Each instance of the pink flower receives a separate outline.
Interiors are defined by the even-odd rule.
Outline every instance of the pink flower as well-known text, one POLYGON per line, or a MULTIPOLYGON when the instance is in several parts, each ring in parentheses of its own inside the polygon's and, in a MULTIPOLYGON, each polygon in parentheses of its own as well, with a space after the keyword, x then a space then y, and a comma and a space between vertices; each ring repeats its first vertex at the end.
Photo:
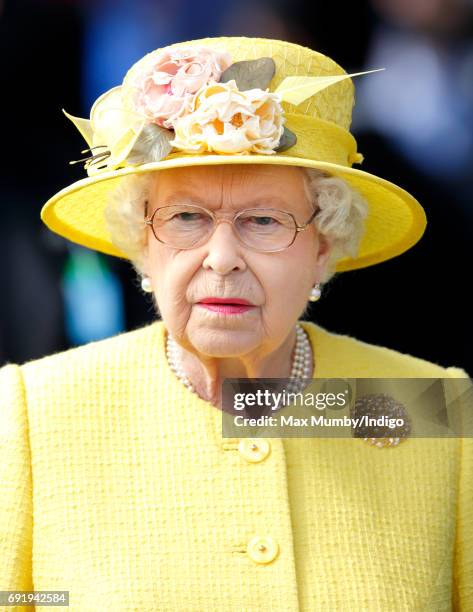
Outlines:
POLYGON ((204 47, 190 47, 174 48, 166 47, 156 55, 151 57, 147 69, 137 76, 133 84, 133 90, 132 97, 134 109, 142 114, 151 122, 165 128, 173 128, 173 122, 179 117, 191 111, 195 93, 204 85, 212 81, 218 82, 223 71, 232 63, 231 56, 226 52, 220 52, 204 47))

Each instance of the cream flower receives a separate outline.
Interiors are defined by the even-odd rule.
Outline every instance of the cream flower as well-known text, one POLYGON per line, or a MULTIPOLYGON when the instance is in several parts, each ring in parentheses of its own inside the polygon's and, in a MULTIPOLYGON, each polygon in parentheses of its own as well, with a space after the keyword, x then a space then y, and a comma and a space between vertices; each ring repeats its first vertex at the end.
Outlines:
POLYGON ((284 118, 279 95, 256 88, 245 91, 239 91, 235 81, 231 79, 229 82, 205 85, 196 93, 193 108, 190 113, 178 118, 174 123, 175 138, 169 142, 176 148, 188 152, 196 153, 211 152, 233 154, 256 152, 266 154, 274 154, 284 130, 284 118))
POLYGON ((99 158, 94 162, 86 165, 88 174, 92 175, 104 170, 112 170, 123 164, 139 137, 146 123, 142 117, 124 107, 121 86, 116 86, 103 94, 96 100, 91 109, 90 120, 72 116, 63 109, 64 114, 74 123, 86 141, 88 145, 99 158))
POLYGON ((218 81, 222 73, 231 63, 231 56, 226 52, 215 51, 206 47, 190 47, 172 48, 166 47, 158 54, 150 59, 145 69, 135 77, 132 86, 132 102, 134 110, 144 115, 147 120, 165 128, 172 128, 175 119, 190 111, 194 95, 203 85, 218 81))

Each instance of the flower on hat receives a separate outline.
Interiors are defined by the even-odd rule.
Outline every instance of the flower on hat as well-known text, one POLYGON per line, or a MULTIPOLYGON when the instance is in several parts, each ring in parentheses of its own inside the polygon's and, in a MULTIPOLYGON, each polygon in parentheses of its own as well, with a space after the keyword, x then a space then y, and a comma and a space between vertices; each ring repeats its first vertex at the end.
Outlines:
POLYGON ((190 111, 193 103, 195 93, 203 86, 212 81, 218 82, 223 71, 232 64, 230 53, 215 51, 206 47, 186 47, 184 48, 164 48, 157 56, 152 56, 150 64, 133 79, 131 96, 134 109, 144 115, 149 121, 166 128, 172 128, 174 122, 177 118, 190 111))
POLYGON ((238 89, 235 80, 231 80, 226 83, 217 83, 203 86, 196 94, 192 111, 174 121, 175 138, 169 144, 183 151, 197 153, 210 152, 234 154, 255 152, 265 154, 274 154, 284 129, 284 121, 283 112, 278 95, 258 88, 242 91, 238 89))
POLYGON ((64 114, 76 125, 89 146, 91 151, 95 149, 95 154, 86 165, 90 173, 94 173, 103 168, 110 169, 116 168, 126 160, 133 148, 146 123, 145 119, 139 115, 125 108, 121 86, 117 86, 104 93, 96 100, 91 109, 90 120, 74 117, 63 110, 64 114), (97 164, 89 163, 96 158, 97 164))
MULTIPOLYGON (((149 54, 138 66, 127 73, 122 85, 113 88, 99 97, 92 107, 90 120, 72 116, 63 109, 64 114, 72 121, 89 145, 92 156, 69 163, 84 162, 89 175, 126 166, 133 166, 160 161, 174 150, 197 154, 211 152, 223 154, 274 154, 293 147, 298 137, 286 126, 282 102, 297 105, 338 81, 377 70, 351 74, 316 76, 286 76, 273 91, 268 91, 276 70, 274 59, 267 57, 233 62, 229 52, 203 47, 169 47, 149 54)), ((363 159, 360 153, 351 153, 348 161, 358 163, 363 159)))

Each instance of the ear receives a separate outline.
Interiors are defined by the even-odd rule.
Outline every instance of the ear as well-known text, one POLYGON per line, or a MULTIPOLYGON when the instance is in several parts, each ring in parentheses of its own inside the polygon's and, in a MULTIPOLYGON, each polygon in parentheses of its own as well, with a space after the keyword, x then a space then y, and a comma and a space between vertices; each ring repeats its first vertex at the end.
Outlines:
POLYGON ((319 246, 318 253, 318 257, 328 258, 330 254, 333 245, 334 239, 325 235, 319 233, 318 236, 319 246))
POLYGON ((146 239, 142 252, 142 264, 143 272, 146 276, 150 276, 150 272, 149 249, 149 234, 150 233, 146 232, 146 239))
POLYGON ((332 250, 334 239, 320 234, 318 236, 318 249, 316 258, 315 275, 314 283, 316 282, 320 282, 318 279, 322 278, 325 273, 325 269, 330 257, 332 250))

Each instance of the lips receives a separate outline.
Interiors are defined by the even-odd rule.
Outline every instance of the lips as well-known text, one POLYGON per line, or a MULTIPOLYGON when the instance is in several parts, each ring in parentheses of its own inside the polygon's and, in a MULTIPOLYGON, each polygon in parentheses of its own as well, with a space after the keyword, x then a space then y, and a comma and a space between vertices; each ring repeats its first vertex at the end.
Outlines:
POLYGON ((197 302, 197 306, 207 310, 208 312, 212 312, 221 315, 231 315, 242 314, 253 309, 257 308, 247 300, 240 298, 230 298, 208 297, 197 302))

